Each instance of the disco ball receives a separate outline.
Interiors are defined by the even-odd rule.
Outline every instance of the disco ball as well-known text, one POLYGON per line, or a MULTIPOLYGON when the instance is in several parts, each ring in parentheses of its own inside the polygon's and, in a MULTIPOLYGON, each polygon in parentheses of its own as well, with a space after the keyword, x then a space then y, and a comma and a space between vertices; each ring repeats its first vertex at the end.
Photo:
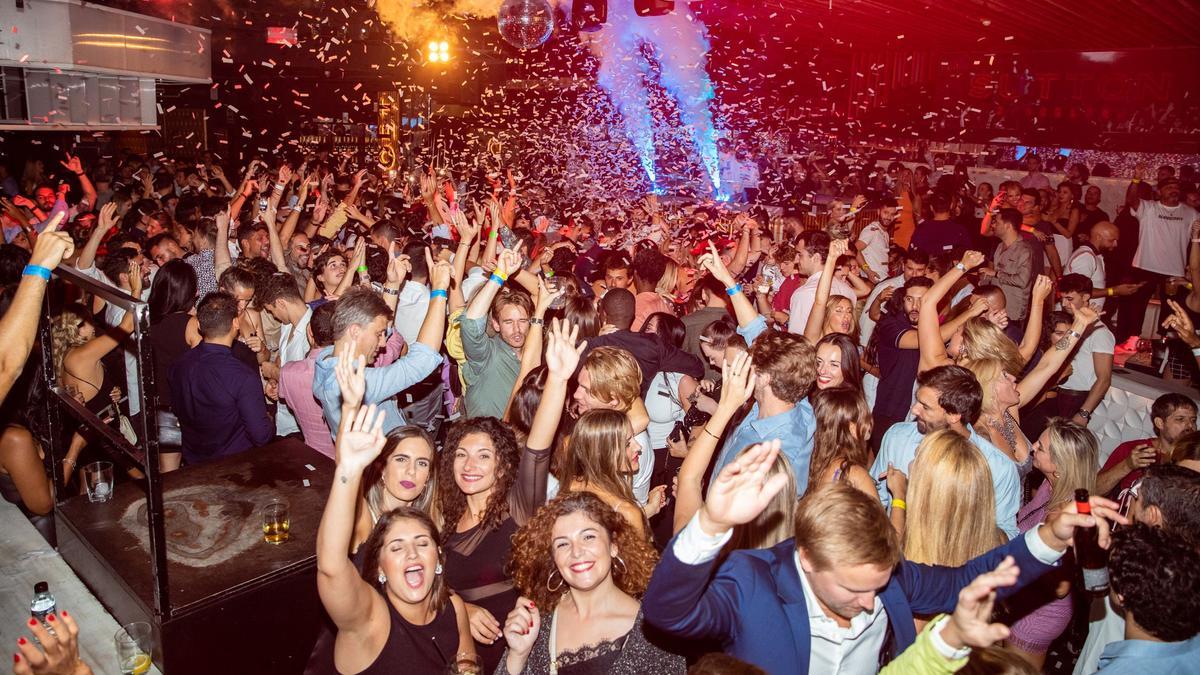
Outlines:
POLYGON ((553 8, 548 0, 504 0, 498 12, 497 21, 499 32, 505 41, 520 49, 533 49, 545 43, 552 34, 554 25, 553 8))

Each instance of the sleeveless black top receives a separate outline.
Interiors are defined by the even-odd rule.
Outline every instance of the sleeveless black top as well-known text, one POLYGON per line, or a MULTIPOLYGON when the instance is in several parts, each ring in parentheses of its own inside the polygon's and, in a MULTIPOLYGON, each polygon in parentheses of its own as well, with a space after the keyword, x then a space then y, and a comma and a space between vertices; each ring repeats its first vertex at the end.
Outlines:
POLYGON ((375 661, 357 675, 393 675, 403 673, 441 675, 454 663, 459 647, 459 637, 456 611, 452 602, 448 602, 446 606, 428 625, 420 626, 408 623, 385 597, 391 622, 389 634, 386 643, 375 661))

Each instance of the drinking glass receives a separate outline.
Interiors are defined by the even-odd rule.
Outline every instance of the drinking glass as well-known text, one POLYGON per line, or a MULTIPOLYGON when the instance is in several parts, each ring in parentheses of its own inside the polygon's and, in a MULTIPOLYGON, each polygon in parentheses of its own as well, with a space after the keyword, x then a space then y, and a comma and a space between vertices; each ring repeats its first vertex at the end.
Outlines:
POLYGON ((122 626, 116 633, 114 637, 118 662, 119 670, 122 675, 143 675, 150 670, 154 648, 154 639, 151 624, 144 622, 134 622, 122 626))
POLYGON ((105 461, 99 461, 83 466, 83 477, 89 501, 94 502, 105 502, 111 499, 113 487, 113 463, 105 461))
POLYGON ((482 669, 476 656, 465 652, 457 654, 453 663, 448 666, 447 675, 478 675, 482 673, 482 669))
POLYGON ((288 502, 281 500, 271 500, 262 508, 262 526, 264 541, 271 544, 281 544, 289 540, 290 520, 288 502))

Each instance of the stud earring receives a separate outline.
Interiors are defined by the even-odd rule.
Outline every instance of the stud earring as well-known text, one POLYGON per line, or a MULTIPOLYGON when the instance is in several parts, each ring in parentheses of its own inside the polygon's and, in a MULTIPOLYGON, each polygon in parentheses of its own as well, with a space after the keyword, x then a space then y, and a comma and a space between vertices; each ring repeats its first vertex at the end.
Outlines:
POLYGON ((385 584, 387 580, 387 579, 386 575, 382 572, 380 572, 377 577, 380 584, 385 584))
POLYGON ((436 566, 435 571, 435 575, 441 575, 443 571, 443 567, 441 563, 440 563, 436 566))

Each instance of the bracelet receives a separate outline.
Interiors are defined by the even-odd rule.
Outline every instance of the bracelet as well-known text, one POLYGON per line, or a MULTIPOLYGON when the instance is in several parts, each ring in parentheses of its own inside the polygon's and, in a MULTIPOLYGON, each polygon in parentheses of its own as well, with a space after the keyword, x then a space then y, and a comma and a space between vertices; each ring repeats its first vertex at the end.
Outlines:
POLYGON ((68 462, 73 466, 77 466, 77 464, 76 460, 68 457, 60 461, 64 464, 68 462))
POLYGON ((368 273, 368 269, 366 265, 361 265, 357 267, 357 272, 362 273, 368 273))
POLYGON ((502 276, 497 273, 493 272, 489 277, 489 281, 495 282, 497 285, 502 286, 506 283, 506 278, 502 276))
POLYGON ((552 269, 547 271, 543 273, 545 278, 549 279, 554 277, 555 275, 554 270, 552 269))
POLYGON ((720 440, 720 437, 714 434, 708 429, 706 423, 702 428, 703 431, 718 441, 720 440))
POLYGON ((1132 178, 1132 183, 1137 184, 1141 182, 1141 179, 1135 178, 1133 180, 1132 178))
POLYGON ((1076 414, 1086 420, 1090 421, 1093 415, 1093 411, 1086 410, 1081 408, 1076 414))
POLYGON ((431 299, 435 298, 439 298, 448 299, 448 292, 444 289, 435 289, 431 291, 430 296, 431 299))
POLYGON ((78 172, 74 172, 76 176, 82 176, 86 173, 84 171, 80 171, 78 172))
POLYGON ((529 320, 530 325, 544 325, 544 319, 536 317, 531 317, 529 320))
POLYGON ((954 265, 954 267, 963 273, 967 273, 967 270, 965 266, 962 262, 959 262, 954 265))
POLYGON ((1196 347, 1198 348, 1193 348, 1192 351, 1193 356, 1200 357, 1200 347, 1196 347))
POLYGON ((379 289, 381 292, 398 297, 400 293, 399 289, 393 289, 386 286, 381 286, 379 289))
POLYGON ((489 239, 496 239, 499 235, 498 229, 494 229, 490 231, 489 235, 489 239))
POLYGON ((51 278, 52 273, 50 269, 46 267, 32 264, 27 264, 23 270, 23 276, 37 276, 48 282, 51 278))
POLYGON ((1109 298, 1114 296, 1114 289, 1110 287, 1106 289, 1106 294, 1109 298))
POLYGON ((734 284, 736 285, 727 288, 726 292, 728 296, 732 297, 737 294, 742 292, 742 288, 741 284, 734 284))
POLYGON ((901 499, 892 499, 891 503, 894 508, 898 508, 902 510, 906 510, 907 506, 905 500, 901 499))
POLYGON ((1200 243, 1200 238, 1193 238, 1189 241, 1194 244, 1199 243, 1200 243))

